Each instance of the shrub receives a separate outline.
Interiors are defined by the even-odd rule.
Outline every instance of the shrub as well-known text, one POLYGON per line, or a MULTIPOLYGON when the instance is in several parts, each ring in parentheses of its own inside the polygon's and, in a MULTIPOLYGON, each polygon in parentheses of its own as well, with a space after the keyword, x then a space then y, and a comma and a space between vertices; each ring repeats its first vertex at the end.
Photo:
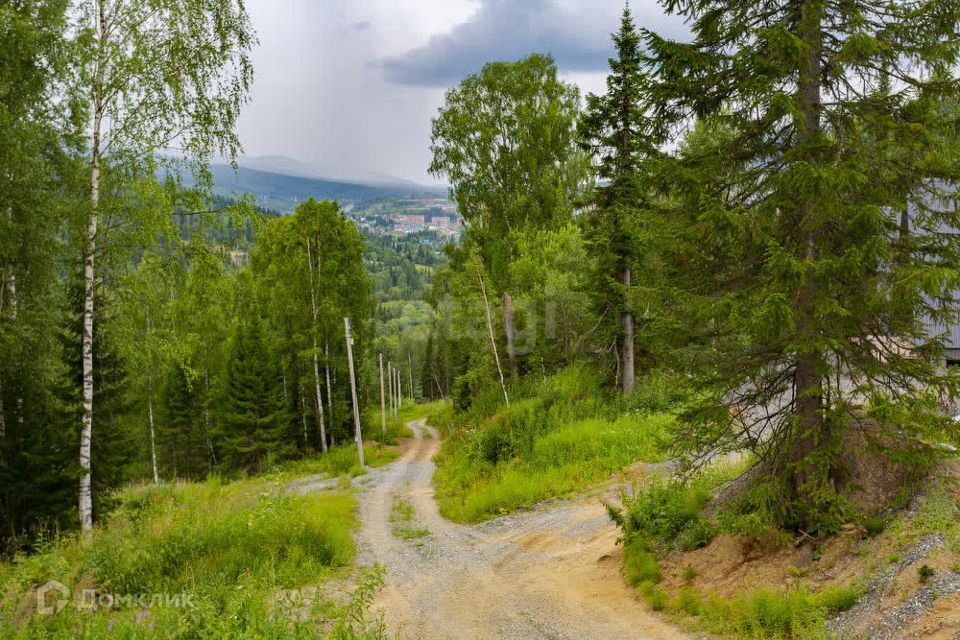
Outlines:
POLYGON ((638 586, 644 583, 659 583, 663 577, 655 555, 649 551, 647 542, 639 536, 635 536, 625 544, 623 562, 627 580, 632 586, 638 586))
POLYGON ((690 549, 707 544, 715 534, 716 527, 700 517, 699 513, 711 498, 708 488, 695 484, 687 484, 655 478, 633 495, 623 495, 623 511, 608 507, 614 520, 621 526, 627 539, 637 536, 649 541, 671 544, 678 540, 690 549))
POLYGON ((698 616, 702 611, 703 605, 699 593, 692 587, 687 586, 679 588, 674 608, 683 613, 690 616, 698 616))
POLYGON ((885 528, 885 524, 883 520, 878 518, 867 518, 864 522, 864 528, 868 537, 874 537, 883 532, 885 528))
POLYGON ((691 551, 708 545, 716 535, 717 531, 717 526, 708 520, 699 517, 690 521, 683 529, 680 533, 678 539, 681 548, 685 551, 691 551))

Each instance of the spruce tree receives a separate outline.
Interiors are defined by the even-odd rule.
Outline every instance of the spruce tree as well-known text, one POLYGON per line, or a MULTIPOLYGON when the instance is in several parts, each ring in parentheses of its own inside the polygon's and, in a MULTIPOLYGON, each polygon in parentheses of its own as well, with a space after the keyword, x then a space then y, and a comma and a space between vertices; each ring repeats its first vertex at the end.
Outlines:
POLYGON ((640 104, 644 83, 640 42, 629 7, 624 8, 620 31, 612 36, 617 55, 609 61, 611 72, 607 78, 607 93, 600 96, 588 94, 586 111, 580 124, 581 144, 595 157, 597 174, 600 179, 590 215, 584 217, 585 229, 591 252, 596 258, 595 297, 601 317, 610 319, 606 324, 611 335, 616 338, 620 355, 619 370, 622 389, 628 393, 635 384, 635 319, 630 302, 630 293, 639 251, 635 228, 638 208, 642 206, 645 188, 640 177, 641 162, 648 152, 645 142, 645 115, 640 104))
POLYGON ((232 467, 251 471, 268 453, 283 454, 285 445, 283 439, 288 423, 284 402, 278 363, 268 349, 261 320, 248 310, 240 320, 233 338, 224 376, 224 389, 219 413, 222 449, 220 458, 232 467))
POLYGON ((650 84, 643 105, 650 119, 647 133, 666 144, 698 118, 697 133, 676 152, 648 159, 644 164, 665 196, 663 216, 686 227, 685 244, 674 248, 683 292, 678 310, 692 334, 687 355, 698 375, 699 402, 685 414, 677 445, 693 462, 708 460, 717 452, 748 449, 758 454, 766 475, 753 492, 754 502, 783 524, 812 532, 831 532, 851 513, 841 491, 847 469, 845 451, 865 443, 907 462, 926 463, 958 434, 936 400, 957 394, 958 376, 940 366, 943 344, 935 325, 955 324, 960 252, 955 186, 960 183, 955 134, 958 85, 954 72, 959 50, 959 2, 815 1, 777 0, 756 5, 724 0, 678 0, 664 3, 667 10, 684 16, 692 25, 692 43, 672 42, 644 30, 650 84))

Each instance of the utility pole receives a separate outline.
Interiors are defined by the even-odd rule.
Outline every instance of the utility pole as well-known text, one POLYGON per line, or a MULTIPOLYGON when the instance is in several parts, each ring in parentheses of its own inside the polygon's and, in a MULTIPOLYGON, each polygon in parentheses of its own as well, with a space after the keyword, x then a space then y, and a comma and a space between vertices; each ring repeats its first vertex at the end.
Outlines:
POLYGON ((344 317, 346 345, 347 349, 351 387, 351 391, 355 429, 355 438, 358 449, 359 464, 361 468, 365 467, 358 402, 357 397, 356 384, 352 346, 353 340, 352 340, 350 324, 348 317, 344 317))
POLYGON ((412 353, 408 353, 408 372, 409 386, 409 390, 411 401, 415 402, 416 399, 415 396, 413 384, 412 367, 412 353))
POLYGON ((396 415, 398 416, 402 401, 401 376, 399 368, 395 369, 396 380, 397 396, 396 415))
POLYGON ((379 353, 379 371, 380 391, 381 419, 382 433, 385 437, 386 427, 386 420, 385 397, 384 381, 383 354, 379 353))
POLYGON ((393 416, 394 398, 393 385, 393 381, 392 364, 389 360, 387 364, 388 387, 387 392, 388 390, 389 412, 391 417, 393 416))

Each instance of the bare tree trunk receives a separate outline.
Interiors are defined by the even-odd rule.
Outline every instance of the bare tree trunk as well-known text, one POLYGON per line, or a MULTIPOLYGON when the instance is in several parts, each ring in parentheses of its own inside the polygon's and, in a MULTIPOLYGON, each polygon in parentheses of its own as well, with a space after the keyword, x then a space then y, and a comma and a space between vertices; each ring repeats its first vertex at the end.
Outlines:
MULTIPOLYGON (((324 422, 324 416, 317 350, 317 342, 315 334, 312 339, 313 343, 313 354, 312 358, 314 378, 315 398, 321 448, 324 453, 328 451, 325 427, 324 422)), ((311 244, 308 238, 306 244, 310 275, 310 293, 312 313, 312 317, 315 333, 318 315, 315 292, 314 291, 313 268, 311 244)))
POLYGON ((204 435, 208 452, 208 473, 212 473, 214 464, 216 464, 215 454, 210 433, 209 416, 210 389, 209 380, 209 370, 205 365, 204 373, 205 399, 203 409, 203 413, 204 435))
MULTIPOLYGON (((18 302, 16 278, 16 269, 11 265, 7 278, 7 285, 10 297, 10 316, 12 323, 16 324, 18 316, 18 302)), ((16 418, 18 425, 22 427, 24 420, 24 411, 22 391, 21 387, 15 401, 16 409, 16 418)), ((5 437, 5 424, 4 426, 0 437, 5 437)), ((19 358, 15 363, 15 367, 19 367, 19 358)))
MULTIPOLYGON (((150 437, 152 468, 155 486, 159 484, 158 470, 155 439, 155 427, 153 409, 153 375, 152 370, 148 375, 148 421, 150 437)), ((151 330, 151 317, 149 303, 145 307, 145 337, 149 337, 151 330)))
POLYGON ((90 210, 84 245, 84 289, 82 341, 82 424, 79 457, 81 470, 79 493, 79 512, 81 527, 84 532, 91 531, 93 520, 91 456, 92 448, 93 400, 93 351, 95 274, 94 265, 100 194, 101 129, 104 112, 102 97, 106 60, 106 42, 109 36, 109 29, 104 0, 98 0, 97 7, 98 31, 98 50, 93 90, 93 127, 91 147, 90 210))
POLYGON ((313 356, 313 366, 315 394, 315 400, 317 408, 317 417, 322 451, 325 453, 328 451, 324 421, 324 413, 318 360, 316 339, 314 337, 313 342, 314 351, 313 356))
POLYGON ((155 436, 155 429, 153 407, 153 378, 150 374, 148 385, 148 417, 150 437, 152 466, 153 476, 155 485, 159 484, 158 468, 156 451, 155 436))
POLYGON ((365 467, 359 408, 358 404, 352 347, 353 341, 351 334, 350 323, 348 318, 344 317, 345 332, 351 388, 351 394, 353 406, 353 412, 355 427, 355 439, 358 450, 359 463, 361 468, 365 467))
POLYGON ((331 438, 334 437, 333 432, 334 422, 333 417, 332 394, 332 389, 330 371, 329 343, 327 339, 325 339, 325 376, 327 391, 327 406, 328 410, 327 417, 331 424, 331 438))
POLYGON ((386 413, 385 400, 384 377, 383 358, 383 354, 379 353, 379 372, 380 392, 381 420, 382 434, 385 438, 386 430, 386 413))
POLYGON ((481 289, 484 301, 486 316, 490 339, 495 360, 506 405, 509 406, 509 399, 504 377, 500 362, 495 340, 491 314, 483 277, 478 270, 478 275, 481 289))
POLYGON ((518 368, 515 351, 515 343, 516 333, 513 320, 513 309, 512 298, 509 294, 505 292, 503 298, 504 309, 503 310, 504 328, 509 366, 511 379, 515 381, 518 377, 518 368))
POLYGON ((304 446, 307 447, 309 442, 307 419, 305 409, 305 401, 302 384, 298 385, 301 410, 301 414, 303 430, 304 446))
MULTIPOLYGON (((622 318, 623 341, 622 348, 622 388, 624 392, 630 392, 634 388, 635 382, 634 351, 634 320, 632 312, 627 308, 623 311, 622 318)), ((623 269, 623 285, 627 291, 631 285, 631 268, 628 266, 623 269)))

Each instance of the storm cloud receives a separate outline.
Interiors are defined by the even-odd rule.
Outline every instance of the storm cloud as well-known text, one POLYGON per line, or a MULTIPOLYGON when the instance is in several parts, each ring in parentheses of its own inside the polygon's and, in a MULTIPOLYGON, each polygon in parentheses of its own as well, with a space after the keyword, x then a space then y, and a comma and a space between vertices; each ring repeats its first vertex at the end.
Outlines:
MULTIPOLYGON (((387 80, 395 83, 424 86, 447 86, 480 69, 484 63, 496 60, 515 60, 536 52, 552 55, 563 72, 588 72, 606 70, 613 51, 610 33, 618 27, 623 4, 620 0, 482 0, 480 6, 469 19, 445 33, 435 35, 424 45, 378 62, 387 80)), ((641 0, 630 5, 638 25, 672 37, 683 38, 687 32, 680 18, 665 16, 662 10, 653 0, 641 0)))

